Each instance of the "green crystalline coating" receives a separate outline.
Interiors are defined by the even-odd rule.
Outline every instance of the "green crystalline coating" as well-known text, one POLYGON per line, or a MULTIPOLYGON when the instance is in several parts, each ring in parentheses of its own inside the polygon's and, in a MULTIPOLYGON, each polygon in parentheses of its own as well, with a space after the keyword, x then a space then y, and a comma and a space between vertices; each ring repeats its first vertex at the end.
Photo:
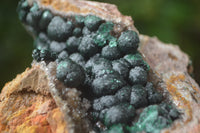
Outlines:
POLYGON ((96 31, 94 30, 98 29, 98 27, 101 23, 102 19, 96 16, 92 15, 87 15, 89 16, 85 17, 84 23, 87 28, 91 31, 96 31))
POLYGON ((94 35, 94 40, 97 45, 101 47, 102 47, 107 44, 108 41, 109 43, 109 45, 113 47, 113 46, 117 46, 117 39, 110 34, 110 33, 113 29, 114 24, 111 22, 107 22, 102 24, 101 24, 98 30, 97 31, 95 37, 94 35))
POLYGON ((128 129, 131 133, 142 132, 142 131, 154 133, 159 133, 161 129, 169 127, 172 123, 172 120, 170 118, 166 118, 162 116, 160 116, 160 115, 163 110, 157 105, 152 105, 148 107, 144 109, 144 110, 141 114, 137 123, 132 127, 131 127, 128 129))
POLYGON ((30 8, 30 12, 35 12, 39 10, 38 4, 35 2, 34 2, 32 7, 30 8))
POLYGON ((98 30, 98 32, 103 34, 104 33, 110 33, 113 29, 114 24, 111 22, 108 22, 101 24, 98 30))
POLYGON ((131 65, 135 67, 136 66, 144 66, 144 67, 148 72, 150 70, 150 66, 148 65, 146 61, 145 62, 141 54, 139 53, 135 53, 137 54, 129 54, 124 57, 131 65))
POLYGON ((110 37, 109 40, 110 40, 109 45, 111 47, 117 47, 117 39, 114 37, 110 37))
POLYGON ((75 18, 76 23, 79 25, 83 25, 85 20, 85 17, 76 15, 75 18))
POLYGON ((123 129, 123 125, 119 124, 115 125, 114 125, 106 132, 109 133, 124 133, 123 129))
POLYGON ((30 7, 29 6, 27 1, 20 1, 18 5, 17 9, 19 20, 21 20, 23 23, 25 21, 27 13, 30 7))

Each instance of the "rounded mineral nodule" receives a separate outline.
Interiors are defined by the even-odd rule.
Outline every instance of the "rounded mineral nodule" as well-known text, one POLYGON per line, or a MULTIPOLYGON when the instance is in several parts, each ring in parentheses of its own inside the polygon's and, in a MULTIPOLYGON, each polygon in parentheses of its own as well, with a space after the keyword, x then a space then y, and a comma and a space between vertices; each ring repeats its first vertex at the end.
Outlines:
POLYGON ((73 61, 82 66, 86 65, 85 64, 85 60, 83 56, 79 53, 74 53, 70 55, 69 58, 73 61))
POLYGON ((71 87, 77 88, 78 87, 82 84, 84 83, 85 78, 85 74, 83 68, 69 59, 65 59, 65 60, 60 62, 57 66, 56 72, 56 76, 59 80, 63 81, 66 86, 71 87))
POLYGON ((141 67, 134 67, 136 68, 132 68, 129 73, 129 80, 132 85, 137 84, 146 84, 147 80, 147 71, 146 71, 141 67))
POLYGON ((137 51, 139 40, 139 38, 136 32, 131 30, 129 30, 124 32, 123 32, 118 39, 118 44, 119 48, 123 53, 127 54, 132 53, 137 51))
POLYGON ((75 28, 73 31, 73 35, 77 37, 80 37, 82 34, 82 29, 80 28, 75 28))
POLYGON ((126 86, 117 91, 115 95, 117 99, 121 102, 130 102, 130 100, 131 90, 132 90, 130 86, 126 86))
POLYGON ((91 31, 94 31, 98 29, 99 25, 100 25, 102 20, 100 20, 102 19, 98 17, 93 15, 89 15, 85 18, 84 22, 85 26, 91 31))
POLYGON ((115 47, 108 45, 102 48, 102 50, 101 55, 105 58, 111 60, 117 59, 121 57, 121 54, 117 47, 118 46, 113 46, 115 47))
POLYGON ((94 55, 98 52, 98 48, 95 44, 93 39, 89 36, 84 36, 81 41, 80 45, 79 45, 78 49, 82 55, 86 57, 87 58, 88 58, 94 55))
POLYGON ((127 79, 129 74, 129 71, 131 67, 130 63, 125 60, 125 59, 122 58, 118 60, 114 60, 112 63, 113 69, 117 72, 125 79, 127 79))
POLYGON ((58 56, 58 61, 60 61, 64 60, 68 58, 68 54, 67 51, 62 51, 58 56))
POLYGON ((57 16, 53 17, 53 18, 49 24, 47 29, 47 33, 50 39, 57 41, 66 41, 66 40, 72 33, 73 27, 72 23, 68 21, 69 22, 66 22, 63 20, 64 19, 58 16, 57 16))
POLYGON ((104 109, 112 106, 117 104, 119 102, 117 98, 115 96, 111 95, 106 95, 108 96, 103 96, 99 98, 94 100, 93 105, 93 109, 99 111, 103 110, 104 109))
POLYGON ((92 89, 94 94, 100 96, 109 94, 113 94, 114 93, 125 85, 125 81, 119 77, 113 74, 107 74, 109 75, 105 75, 105 76, 94 79, 94 80, 92 84, 92 89))
POLYGON ((68 51, 68 52, 73 53, 78 51, 78 48, 81 42, 81 38, 78 38, 74 36, 71 37, 70 36, 66 42, 66 47, 68 51))
POLYGON ((140 85, 136 85, 132 87, 130 98, 130 104, 134 106, 135 108, 139 108, 144 107, 148 105, 147 97, 147 93, 145 89, 140 85))
POLYGON ((42 30, 46 29, 48 25, 53 17, 53 16, 50 11, 47 10, 43 12, 41 18, 40 19, 39 26, 42 30))
POLYGON ((50 44, 50 50, 56 53, 60 53, 61 52, 65 49, 66 49, 66 47, 65 43, 61 43, 54 41, 53 40, 50 44))
POLYGON ((105 114, 105 117, 104 122, 107 127, 108 125, 108 127, 113 125, 114 124, 121 124, 130 122, 134 117, 135 115, 135 109, 132 105, 124 104, 120 104, 122 105, 117 105, 110 108, 109 108, 105 114))

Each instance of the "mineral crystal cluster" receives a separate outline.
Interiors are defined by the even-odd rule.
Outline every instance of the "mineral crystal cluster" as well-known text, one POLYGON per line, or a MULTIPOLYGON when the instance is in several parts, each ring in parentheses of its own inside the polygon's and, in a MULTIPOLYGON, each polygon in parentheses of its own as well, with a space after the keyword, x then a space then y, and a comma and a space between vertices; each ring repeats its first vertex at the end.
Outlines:
MULTIPOLYGON (((140 42, 137 31, 125 29, 121 32, 117 32, 114 30, 115 24, 114 22, 105 20, 93 14, 87 15, 79 15, 63 16, 52 13, 50 9, 41 8, 36 1, 30 4, 27 0, 20 0, 18 7, 19 18, 26 28, 34 37, 34 49, 32 55, 35 62, 44 62, 47 64, 51 62, 56 62, 56 78, 64 84, 68 88, 75 88, 81 92, 81 97, 90 100, 91 106, 88 111, 87 116, 90 120, 93 128, 95 132, 123 133, 124 132, 130 133, 146 131, 147 132, 158 132, 162 129, 170 126, 179 116, 179 112, 170 102, 166 103, 161 92, 157 91, 152 83, 148 79, 148 73, 150 69, 149 65, 144 61, 143 57, 137 50, 140 42)), ((60 97, 65 97, 65 90, 59 90, 60 94, 60 97)))

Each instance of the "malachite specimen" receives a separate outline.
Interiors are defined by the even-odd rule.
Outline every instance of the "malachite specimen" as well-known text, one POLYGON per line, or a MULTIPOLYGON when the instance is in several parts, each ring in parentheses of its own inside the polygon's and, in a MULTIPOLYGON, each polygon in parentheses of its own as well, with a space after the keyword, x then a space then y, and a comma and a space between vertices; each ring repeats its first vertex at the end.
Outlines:
MULTIPOLYGON (((170 126, 171 123, 178 118, 179 114, 177 110, 169 104, 161 104, 163 99, 162 93, 158 92, 154 87, 152 83, 148 82, 148 72, 150 68, 148 64, 144 61, 142 56, 137 50, 139 43, 139 38, 137 32, 130 30, 126 30, 120 33, 116 33, 113 29, 115 25, 113 22, 107 21, 95 15, 85 15, 87 16, 78 15, 67 17, 59 16, 44 8, 40 8, 36 2, 31 5, 25 0, 21 0, 18 5, 18 10, 19 18, 27 28, 33 35, 35 39, 34 44, 34 48, 32 55, 34 60, 38 62, 43 61, 47 63, 54 61, 57 63, 56 75, 57 79, 63 83, 68 88, 78 88, 82 93, 81 98, 85 98, 89 99, 92 105, 88 112, 90 120, 94 123, 99 122, 106 127, 105 130, 101 128, 97 128, 97 132, 114 133, 130 133, 146 131, 147 132, 158 132, 162 129, 170 126), (136 110, 145 108, 143 112, 140 115, 139 120, 135 123, 132 122, 136 120, 136 110)), ((65 97, 65 91, 59 90, 61 98, 65 97)))
POLYGON ((159 133, 161 129, 169 127, 172 123, 173 121, 173 117, 171 114, 170 116, 170 111, 174 111, 176 118, 178 117, 178 112, 175 108, 168 104, 163 104, 159 105, 152 105, 144 109, 144 110, 140 115, 138 122, 133 126, 128 128, 128 130, 132 133, 141 132, 143 131, 151 133, 159 133))

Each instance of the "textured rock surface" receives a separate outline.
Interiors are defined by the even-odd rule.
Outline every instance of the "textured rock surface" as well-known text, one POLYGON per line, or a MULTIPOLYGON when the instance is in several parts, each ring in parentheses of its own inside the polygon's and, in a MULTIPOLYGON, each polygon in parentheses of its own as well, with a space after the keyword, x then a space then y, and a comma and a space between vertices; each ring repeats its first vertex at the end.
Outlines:
POLYGON ((152 82, 157 85, 157 88, 162 90, 165 94, 166 98, 172 100, 173 102, 182 113, 181 120, 176 121, 171 127, 171 128, 164 131, 168 132, 178 132, 176 133, 183 132, 193 132, 197 133, 200 132, 200 121, 199 123, 200 117, 199 115, 200 111, 200 92, 198 84, 192 79, 188 73, 188 66, 190 61, 187 55, 180 50, 178 46, 175 46, 171 44, 165 44, 161 42, 156 38, 152 38, 145 36, 141 35, 140 37, 141 41, 140 50, 143 54, 146 60, 150 66, 152 70, 151 77, 152 82))
MULTIPOLYGON (((30 132, 34 133, 39 132, 53 132, 57 133, 64 132, 90 132, 90 127, 85 119, 81 120, 83 117, 84 110, 81 104, 78 92, 74 88, 69 93, 66 89, 67 100, 60 99, 58 93, 56 93, 56 89, 63 88, 64 86, 52 76, 55 72, 55 64, 50 64, 46 66, 42 63, 33 63, 32 68, 27 70, 12 81, 6 84, 0 95, 0 132, 17 132, 21 133, 26 132, 30 132)), ((199 87, 191 77, 189 76, 187 68, 189 63, 189 59, 187 55, 182 52, 177 46, 169 45, 164 44, 155 38, 151 38, 146 36, 140 35, 141 44, 139 50, 144 56, 144 58, 151 67, 151 73, 149 79, 158 87, 156 88, 163 92, 166 100, 172 100, 173 102, 181 112, 181 119, 174 122, 172 126, 168 129, 163 130, 163 132, 191 132, 196 133, 200 132, 200 115, 199 117, 200 109, 200 96, 199 87)), ((58 14, 62 16, 68 16, 78 14, 84 15, 93 14, 110 21, 117 23, 119 25, 114 27, 116 31, 120 32, 126 29, 136 30, 133 25, 133 21, 130 17, 122 16, 115 6, 113 5, 95 2, 72 0, 58 0, 54 1, 50 0, 36 0, 39 4, 40 8, 50 9, 54 14, 58 14)), ((34 0, 29 0, 30 4, 34 0)))
POLYGON ((28 69, 20 75, 19 75, 12 81, 6 84, 1 93, 0 98, 0 131, 4 133, 10 132, 23 133, 29 132, 34 133, 38 132, 41 133, 49 133, 61 131, 67 131, 66 123, 63 118, 63 115, 53 99, 50 94, 47 76, 43 70, 41 70, 39 66, 34 66, 30 69, 28 69))

